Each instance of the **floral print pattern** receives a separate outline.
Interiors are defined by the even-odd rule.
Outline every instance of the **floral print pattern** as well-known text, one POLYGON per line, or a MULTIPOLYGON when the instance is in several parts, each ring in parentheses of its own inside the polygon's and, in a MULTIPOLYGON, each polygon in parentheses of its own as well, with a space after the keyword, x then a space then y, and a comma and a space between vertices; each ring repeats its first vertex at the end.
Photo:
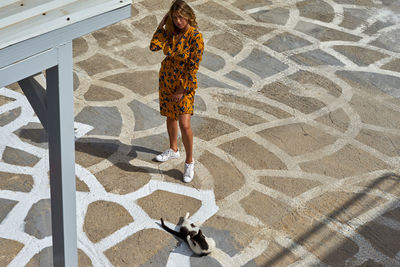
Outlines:
POLYGON ((160 114, 169 118, 178 119, 179 115, 184 114, 193 114, 194 104, 194 98, 195 92, 198 86, 196 75, 201 61, 204 49, 204 42, 201 34, 195 27, 190 27, 179 41, 176 36, 170 35, 163 29, 157 29, 152 38, 150 46, 150 50, 154 51, 163 50, 166 57, 162 62, 159 77, 159 92, 160 114), (176 89, 181 82, 185 90, 182 99, 178 102, 173 101, 172 97, 176 89))

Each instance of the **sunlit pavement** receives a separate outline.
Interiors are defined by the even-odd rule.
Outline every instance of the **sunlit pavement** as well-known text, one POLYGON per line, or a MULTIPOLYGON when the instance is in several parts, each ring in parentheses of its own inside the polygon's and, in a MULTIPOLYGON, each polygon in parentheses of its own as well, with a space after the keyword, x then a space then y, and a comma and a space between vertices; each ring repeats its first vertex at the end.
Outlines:
MULTIPOLYGON (((299 266, 331 265, 336 266, 400 266, 400 2, 393 0, 348 0, 268 1, 262 0, 188 1, 195 10, 206 47, 198 75, 199 83, 192 125, 194 133, 195 178, 191 184, 182 183, 184 149, 180 141, 181 158, 160 164, 152 159, 169 146, 164 117, 159 116, 158 97, 158 72, 163 54, 150 52, 148 48, 152 33, 170 5, 170 0, 133 0, 132 18, 74 41, 74 62, 77 210, 79 266, 286 266, 291 264, 299 266), (173 227, 189 211, 193 221, 202 221, 205 234, 214 238, 218 249, 207 257, 194 257, 187 246, 159 228, 161 216, 173 227)), ((0 266, 48 266, 52 263, 47 137, 21 90, 14 84, 0 90, 0 266)))

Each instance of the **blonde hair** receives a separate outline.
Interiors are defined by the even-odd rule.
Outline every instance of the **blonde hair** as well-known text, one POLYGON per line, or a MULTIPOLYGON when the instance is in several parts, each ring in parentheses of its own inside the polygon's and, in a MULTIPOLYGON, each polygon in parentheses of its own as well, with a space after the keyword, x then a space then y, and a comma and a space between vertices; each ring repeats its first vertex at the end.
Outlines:
POLYGON ((166 30, 168 33, 173 34, 177 33, 177 28, 174 23, 172 17, 173 13, 177 12, 177 13, 183 17, 188 20, 189 25, 192 27, 197 28, 198 26, 196 19, 196 16, 193 9, 184 1, 182 0, 175 0, 171 6, 171 7, 168 13, 168 17, 166 23, 166 30))

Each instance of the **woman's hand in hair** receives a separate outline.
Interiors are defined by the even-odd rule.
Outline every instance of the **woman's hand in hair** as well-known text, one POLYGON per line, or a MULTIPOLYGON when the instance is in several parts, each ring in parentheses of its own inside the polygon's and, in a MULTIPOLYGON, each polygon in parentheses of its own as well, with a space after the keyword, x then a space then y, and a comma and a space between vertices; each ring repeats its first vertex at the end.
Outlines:
POLYGON ((160 23, 158 27, 158 29, 162 29, 165 25, 167 21, 169 14, 169 12, 167 12, 167 13, 163 18, 160 23))

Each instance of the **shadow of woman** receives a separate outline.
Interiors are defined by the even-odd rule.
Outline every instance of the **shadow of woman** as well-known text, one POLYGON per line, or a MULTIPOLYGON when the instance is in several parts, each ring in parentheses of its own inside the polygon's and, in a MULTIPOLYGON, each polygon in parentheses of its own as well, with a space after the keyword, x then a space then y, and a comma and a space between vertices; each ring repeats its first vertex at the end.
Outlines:
MULTIPOLYGON (((138 158, 140 154, 144 155, 145 161, 148 160, 148 154, 152 157, 151 161, 158 163, 154 157, 162 152, 150 148, 138 145, 129 145, 122 143, 118 140, 112 139, 88 138, 82 137, 75 141, 76 160, 84 167, 88 167, 95 164, 104 159, 108 159, 115 166, 122 170, 133 173, 137 172, 148 173, 162 173, 168 177, 181 181, 184 173, 177 169, 173 169, 163 172, 156 168, 138 166, 134 166, 129 162, 133 159, 138 158), (121 154, 117 157, 112 156, 116 154, 121 154), (90 158, 86 156, 90 154, 90 158)), ((16 133, 19 136, 23 139, 40 147, 47 148, 47 134, 40 124, 35 123, 30 125, 16 133)), ((151 140, 154 142, 160 142, 164 144, 165 140, 151 140)))
POLYGON ((158 168, 154 168, 143 166, 135 166, 130 163, 130 161, 138 157, 138 153, 142 153, 149 154, 153 157, 152 161, 155 162, 155 156, 161 153, 160 151, 136 145, 129 145, 122 143, 118 140, 111 140, 95 138, 81 138, 75 141, 75 149, 77 153, 77 157, 82 157, 81 153, 91 155, 94 159, 85 158, 86 162, 87 160, 89 165, 93 160, 103 159, 107 159, 115 166, 124 171, 133 173, 137 172, 150 173, 162 173, 177 180, 182 180, 182 172, 176 169, 172 169, 165 172, 160 171, 158 168), (116 154, 121 154, 118 156, 112 156, 116 154))

